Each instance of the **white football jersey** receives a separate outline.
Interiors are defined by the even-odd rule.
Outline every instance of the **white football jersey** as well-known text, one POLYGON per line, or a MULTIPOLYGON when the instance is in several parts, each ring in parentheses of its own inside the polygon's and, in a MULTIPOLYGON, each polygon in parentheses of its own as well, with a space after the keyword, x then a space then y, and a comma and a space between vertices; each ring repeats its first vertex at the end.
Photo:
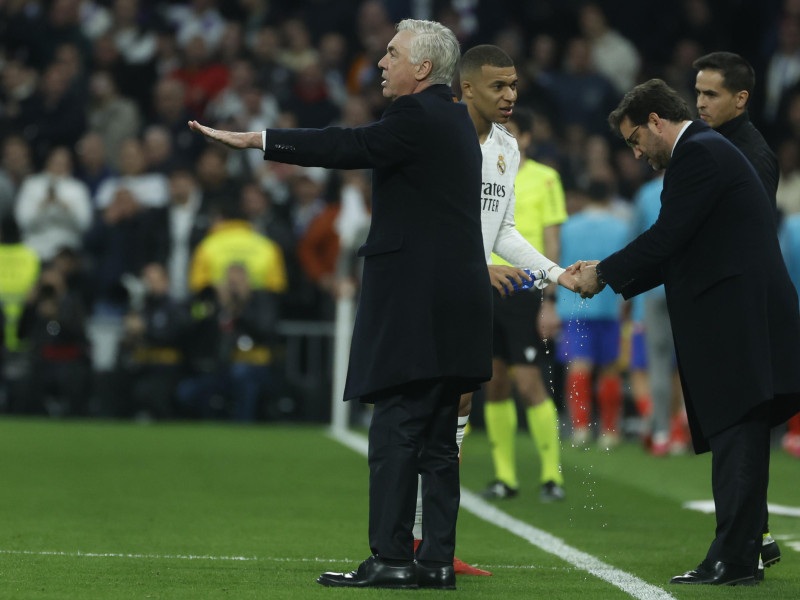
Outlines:
POLYGON ((515 197, 514 192, 514 184, 520 162, 520 155, 516 139, 501 125, 493 123, 486 140, 481 146, 483 159, 482 168, 481 212, 482 228, 485 256, 487 263, 491 263, 491 253, 493 252, 515 266, 548 270, 556 264, 544 256, 528 242, 516 229, 514 218, 515 197))

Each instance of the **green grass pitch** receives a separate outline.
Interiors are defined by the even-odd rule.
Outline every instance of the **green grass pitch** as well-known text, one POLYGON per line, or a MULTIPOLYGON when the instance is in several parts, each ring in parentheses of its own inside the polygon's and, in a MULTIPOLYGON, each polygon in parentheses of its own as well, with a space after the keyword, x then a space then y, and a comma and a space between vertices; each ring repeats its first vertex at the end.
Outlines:
MULTIPOLYGON (((322 570, 350 570, 367 556, 367 459, 330 438, 324 427, 263 425, 247 427, 203 423, 140 425, 128 423, 4 419, 0 420, 0 600, 25 600, 398 598, 411 595, 433 597, 447 592, 348 590, 323 588, 314 581, 322 570)), ((800 518, 773 515, 770 528, 782 546, 783 561, 767 571, 766 581, 756 588, 716 588, 666 585, 671 576, 697 566, 713 534, 713 516, 683 509, 683 501, 711 499, 709 456, 653 459, 632 443, 609 452, 564 446, 563 459, 568 498, 561 504, 538 503, 538 465, 531 439, 520 433, 517 446, 522 493, 517 498, 495 504, 506 513, 662 590, 679 600, 759 598, 782 600, 800 599, 800 518)), ((621 599, 633 596, 463 509, 459 518, 457 555, 494 572, 494 577, 458 577, 458 598, 621 599)), ((475 492, 492 478, 487 440, 482 432, 474 431, 465 438, 461 484, 475 492)), ((800 507, 799 463, 775 449, 772 460, 770 502, 800 507)))

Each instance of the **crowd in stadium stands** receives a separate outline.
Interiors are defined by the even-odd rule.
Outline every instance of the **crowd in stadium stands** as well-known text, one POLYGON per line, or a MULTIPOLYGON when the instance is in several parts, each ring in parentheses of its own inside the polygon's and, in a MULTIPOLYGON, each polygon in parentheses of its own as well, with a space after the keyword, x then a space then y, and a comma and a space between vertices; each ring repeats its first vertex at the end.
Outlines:
MULTIPOLYGON (((265 162, 259 152, 233 153, 188 130, 189 119, 228 130, 254 131, 272 127, 360 126, 378 119, 385 106, 377 63, 399 20, 406 17, 436 19, 456 31, 464 50, 478 43, 498 44, 516 61, 520 103, 535 111, 535 132, 528 156, 559 170, 571 215, 598 204, 609 217, 596 223, 595 232, 624 223, 634 231, 634 198, 655 175, 612 135, 605 119, 627 89, 650 77, 662 77, 694 106, 695 58, 717 49, 737 52, 755 67, 757 84, 748 106, 750 117, 778 156, 781 176, 777 194, 783 248, 795 283, 800 287, 800 0, 732 2, 725 0, 637 1, 523 0, 198 0, 151 2, 136 0, 8 0, 0 6, 0 298, 5 329, 1 412, 36 414, 263 419, 265 400, 279 388, 277 323, 288 320, 331 321, 340 282, 356 278, 352 256, 369 224, 369 172, 337 172, 265 162)), ((624 351, 614 365, 600 365, 599 379, 630 368, 624 351)), ((610 306, 615 318, 629 320, 630 308, 610 306)), ((636 398, 647 396, 647 382, 633 385, 636 398)), ((800 457, 800 433, 789 448, 800 457)), ((568 308, 563 322, 582 316, 568 308)))

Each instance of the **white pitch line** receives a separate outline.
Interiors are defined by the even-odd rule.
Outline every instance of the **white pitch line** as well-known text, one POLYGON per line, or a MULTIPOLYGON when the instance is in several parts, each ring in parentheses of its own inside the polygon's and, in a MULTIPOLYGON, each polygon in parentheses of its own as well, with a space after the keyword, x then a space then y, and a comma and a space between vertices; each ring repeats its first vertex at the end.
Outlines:
POLYGON ((329 563, 352 562, 348 559, 304 558, 272 557, 240 556, 187 555, 170 555, 127 553, 104 553, 82 552, 14 550, 0 550, 0 554, 48 556, 57 556, 79 558, 124 558, 166 560, 199 560, 222 561, 246 561, 320 563, 329 563))
MULTIPOLYGON (((470 491, 461 487, 461 507, 483 520, 506 530, 548 553, 552 554, 576 567, 612 584, 638 600, 677 600, 673 596, 661 588, 648 583, 633 575, 612 566, 587 553, 570 546, 560 539, 547 532, 515 518, 500 510, 470 491)), ((365 437, 348 431, 330 430, 330 436, 337 441, 363 455, 367 454, 368 442, 365 437)))
MULTIPOLYGON (((0 549, 0 555, 49 556, 77 558, 127 558, 153 560, 184 560, 193 561, 197 560, 220 561, 257 562, 347 564, 355 562, 354 558, 335 558, 278 557, 236 556, 196 555, 166 555, 147 553, 100 553, 75 551, 71 552, 61 551, 5 550, 0 549)), ((496 570, 545 570, 569 572, 575 570, 570 567, 538 567, 534 565, 509 565, 476 563, 475 566, 496 570)))

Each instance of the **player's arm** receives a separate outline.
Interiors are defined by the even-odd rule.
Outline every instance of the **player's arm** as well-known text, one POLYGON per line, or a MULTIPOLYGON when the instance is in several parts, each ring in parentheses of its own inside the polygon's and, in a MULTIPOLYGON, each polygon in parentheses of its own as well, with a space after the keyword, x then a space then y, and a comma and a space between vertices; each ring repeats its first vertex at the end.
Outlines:
POLYGON ((549 282, 558 283, 569 289, 574 290, 575 279, 574 275, 567 272, 532 246, 516 229, 514 215, 515 197, 512 193, 500 226, 492 251, 511 264, 522 265, 534 270, 542 269, 548 272, 548 279, 536 284, 540 289, 546 287, 549 282))
MULTIPOLYGON (((542 338, 549 339, 554 337, 558 332, 561 325, 561 321, 556 308, 556 302, 557 286, 548 286, 543 293, 543 302, 538 316, 537 327, 539 334, 542 338)), ((560 259, 560 224, 555 224, 544 227, 543 232, 544 247, 546 255, 557 261, 560 259)))

